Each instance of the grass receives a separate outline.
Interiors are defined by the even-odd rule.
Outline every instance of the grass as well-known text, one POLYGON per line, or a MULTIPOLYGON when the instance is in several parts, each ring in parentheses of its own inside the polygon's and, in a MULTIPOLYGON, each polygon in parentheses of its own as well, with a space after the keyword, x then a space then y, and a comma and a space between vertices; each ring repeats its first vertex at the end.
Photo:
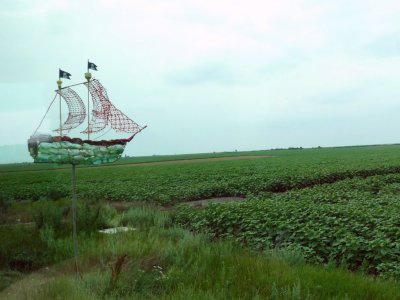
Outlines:
POLYGON ((378 281, 337 269, 322 269, 305 265, 292 266, 283 260, 246 251, 229 242, 221 242, 210 244, 204 236, 193 236, 185 231, 173 244, 164 235, 176 234, 176 229, 148 231, 144 237, 142 233, 125 234, 118 238, 112 238, 113 246, 106 243, 102 257, 111 252, 114 259, 123 254, 128 254, 129 261, 119 276, 116 284, 110 289, 110 272, 98 271, 85 274, 83 281, 77 281, 73 276, 65 277, 52 283, 38 291, 37 299, 53 299, 59 297, 58 299, 67 299, 75 297, 83 299, 89 298, 121 299, 125 298, 144 299, 148 298, 167 299, 257 299, 273 298, 278 299, 350 299, 396 299, 400 294, 400 290, 395 283, 378 281), (74 291, 68 293, 64 290, 74 291), (124 240, 123 246, 120 240, 124 240))
POLYGON ((23 276, 24 275, 20 272, 12 270, 3 270, 1 271, 0 272, 0 291, 1 291, 10 285, 14 282, 22 278, 23 276))
POLYGON ((44 251, 46 250, 46 246, 44 242, 40 240, 40 234, 38 230, 30 226, 18 225, 4 225, 0 227, 0 270, 12 270, 22 272, 28 272, 37 269, 45 264, 49 262, 44 251))
MULTIPOLYGON (((397 282, 373 278, 332 267, 318 267, 305 264, 301 257, 296 253, 274 251, 270 252, 254 252, 228 240, 211 242, 206 234, 194 235, 188 231, 171 224, 169 213, 155 210, 149 207, 132 208, 118 217, 119 224, 134 225, 138 230, 114 235, 101 235, 93 231, 80 233, 79 238, 80 266, 83 271, 83 279, 79 281, 73 273, 73 261, 51 268, 58 268, 58 276, 42 280, 44 284, 19 292, 20 299, 399 299, 400 287, 397 282)), ((53 243, 60 246, 53 249, 53 254, 68 252, 72 254, 70 235, 53 239, 53 243)), ((62 260, 66 258, 61 256, 57 259, 62 260)))
MULTIPOLYGON (((139 158, 128 158, 106 168, 81 167, 77 172, 79 197, 78 224, 79 256, 83 279, 78 281, 74 273, 69 204, 70 184, 70 169, 56 166, 34 165, 0 166, 0 246, 0 287, 12 292, 15 299, 400 299, 400 287, 397 281, 369 276, 329 265, 308 265, 303 254, 295 249, 272 249, 257 251, 241 246, 232 240, 217 240, 201 231, 196 235, 174 224, 170 212, 156 210, 149 203, 168 204, 217 196, 245 195, 254 198, 267 196, 276 192, 348 178, 392 174, 396 181, 393 186, 384 185, 383 189, 391 188, 397 194, 398 153, 399 145, 386 146, 264 151, 260 152, 208 154, 139 158), (231 156, 238 155, 271 155, 275 157, 242 161, 218 161, 199 163, 154 165, 135 168, 123 164, 174 160, 231 156), (139 206, 119 213, 104 204, 104 200, 131 201, 139 206), (132 226, 137 230, 110 236, 100 234, 96 230, 109 226, 132 226), (49 265, 50 275, 36 270, 49 265), (17 223, 35 221, 36 226, 17 223), (14 268, 19 265, 29 268, 14 268), (29 199, 33 202, 18 201, 29 199)), ((322 196, 332 196, 329 188, 320 191, 322 196)))

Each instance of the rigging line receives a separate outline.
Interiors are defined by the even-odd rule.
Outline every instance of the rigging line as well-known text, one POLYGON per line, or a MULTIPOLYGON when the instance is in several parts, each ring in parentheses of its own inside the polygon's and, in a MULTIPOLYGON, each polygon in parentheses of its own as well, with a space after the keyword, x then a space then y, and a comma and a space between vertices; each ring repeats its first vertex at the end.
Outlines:
POLYGON ((39 124, 39 125, 36 129, 32 135, 33 136, 35 135, 42 124, 42 123, 44 120, 46 116, 54 102, 58 94, 59 93, 56 93, 47 110, 39 124))
POLYGON ((107 131, 94 139, 95 140, 96 140, 108 133, 112 128, 110 127, 107 131))
MULTIPOLYGON (((61 88, 61 91, 63 89, 70 88, 71 87, 80 85, 85 84, 88 82, 86 81, 84 82, 83 82, 67 86, 61 88)), ((58 90, 55 90, 56 93, 58 90)), ((95 80, 93 79, 89 81, 95 80)))

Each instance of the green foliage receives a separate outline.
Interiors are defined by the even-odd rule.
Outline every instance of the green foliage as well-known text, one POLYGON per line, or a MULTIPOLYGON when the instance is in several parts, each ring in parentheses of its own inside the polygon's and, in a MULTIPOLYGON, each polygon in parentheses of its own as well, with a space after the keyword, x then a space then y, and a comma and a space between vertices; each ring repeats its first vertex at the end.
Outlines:
POLYGON ((58 200, 69 196, 69 194, 71 194, 61 187, 54 186, 50 186, 46 193, 46 199, 51 200, 58 200))
MULTIPOLYGON (((41 201, 36 203, 33 207, 27 203, 29 210, 33 210, 35 225, 29 224, 4 225, 0 226, 0 270, 12 270, 22 272, 30 272, 51 263, 63 260, 72 256, 72 248, 71 235, 72 229, 69 206, 63 201, 41 201)), ((109 220, 115 217, 116 211, 110 207, 99 204, 91 204, 83 202, 78 204, 77 215, 77 225, 80 238, 83 239, 96 230, 107 226, 109 220)))
POLYGON ((36 229, 29 226, 19 225, 7 226, 3 224, 0 228, 0 270, 13 270, 21 272, 27 272, 38 269, 48 261, 45 254, 46 246, 39 237, 39 233, 36 229))
MULTIPOLYGON (((398 216, 400 212, 400 166, 398 162, 399 146, 383 146, 377 147, 330 149, 311 149, 265 152, 275 157, 232 161, 195 162, 134 167, 125 165, 96 168, 78 168, 78 227, 81 258, 101 261, 102 272, 92 272, 83 284, 64 278, 42 288, 38 299, 62 298, 56 289, 65 290, 71 286, 79 286, 73 291, 65 292, 66 298, 92 298, 117 299, 121 298, 200 299, 255 299, 259 298, 286 299, 308 298, 325 299, 393 299, 400 294, 395 284, 352 274, 331 267, 336 266, 389 278, 400 278, 400 225, 398 216), (119 217, 114 210, 103 206, 97 201, 140 201, 151 203, 168 204, 221 196, 246 196, 251 200, 233 204, 212 204, 201 210, 186 206, 179 207, 173 221, 201 234, 194 236, 181 228, 173 227, 167 214, 144 207, 130 210, 119 217), (115 283, 110 289, 109 263, 116 257, 126 254, 129 259, 115 283), (107 237, 92 233, 97 229, 120 224, 136 227, 136 231, 107 237), (324 268, 312 268, 304 262, 328 266, 324 268), (238 248, 236 241, 246 246, 245 250, 238 248), (246 248, 257 249, 254 253, 246 248)), ((22 229, 0 238, 0 263, 8 268, 11 261, 25 260, 23 266, 34 268, 72 256, 70 201, 47 201, 70 195, 70 170, 59 168, 43 170, 0 173, 0 198, 3 203, 18 200, 34 200, 36 228, 22 229), (14 241, 8 241, 14 235, 19 237, 14 241), (20 246, 24 240, 30 247, 20 246)))
POLYGON ((150 225, 134 232, 119 234, 103 240, 96 253, 82 251, 82 256, 92 262, 92 255, 100 255, 105 261, 102 268, 84 274, 84 280, 76 280, 74 276, 60 278, 43 285, 35 295, 34 299, 347 299, 396 299, 400 293, 399 286, 393 282, 364 277, 334 268, 318 268, 303 264, 299 260, 298 248, 286 253, 276 253, 268 255, 243 249, 231 241, 219 241, 211 244, 205 235, 193 235, 181 228, 150 225), (111 268, 122 255, 127 255, 127 261, 122 267, 118 279, 110 288, 111 268), (292 263, 289 264, 279 256, 292 257, 292 263))
POLYGON ((95 300, 99 299, 97 295, 88 292, 84 287, 81 282, 76 279, 72 279, 67 277, 63 277, 50 284, 39 286, 38 290, 34 290, 28 299, 40 299, 77 300, 83 300, 81 299, 90 300, 95 300))
MULTIPOLYGON (((34 213, 34 220, 38 229, 42 229, 51 228, 54 232, 56 236, 64 236, 70 234, 72 230, 72 224, 71 217, 72 219, 71 203, 66 204, 65 202, 46 201, 42 201, 42 204, 37 207, 34 213)), ((92 232, 96 230, 108 227, 109 223, 117 214, 114 209, 99 202, 98 203, 81 200, 77 202, 76 217, 77 215, 77 227, 80 232, 92 232)))
POLYGON ((160 264, 155 263, 148 265, 144 270, 142 265, 137 266, 133 265, 127 266, 114 286, 110 289, 106 289, 103 294, 120 299, 124 297, 128 297, 133 295, 141 297, 150 296, 155 297, 163 293, 167 287, 168 277, 165 273, 166 271, 160 264))
POLYGON ((284 247, 286 248, 278 249, 266 250, 264 254, 268 257, 275 257, 277 258, 285 261, 291 265, 298 266, 305 265, 306 263, 306 259, 305 257, 309 256, 308 253, 309 249, 301 246, 302 245, 296 244, 291 244, 284 247))
POLYGON ((217 238, 230 237, 254 249, 269 250, 276 248, 299 252, 308 262, 317 263, 344 265, 351 270, 362 270, 368 273, 399 277, 400 259, 400 231, 399 226, 400 198, 396 192, 397 182, 392 190, 389 183, 400 181, 400 175, 387 175, 361 179, 357 178, 326 185, 281 194, 260 196, 242 203, 230 204, 213 204, 202 210, 196 210, 187 206, 181 206, 175 217, 175 221, 197 232, 205 231, 217 238))
POLYGON ((170 219, 166 213, 160 213, 151 208, 143 207, 138 208, 131 208, 123 215, 121 220, 121 224, 125 226, 139 227, 140 228, 157 226, 155 227, 163 227, 167 225, 170 219))
POLYGON ((0 214, 3 214, 7 212, 8 204, 6 200, 2 198, 0 198, 0 214))
POLYGON ((0 292, 8 286, 22 277, 22 273, 19 272, 14 270, 5 270, 1 271, 0 269, 0 292))
MULTIPOLYGON (((121 201, 143 201, 154 203, 168 204, 212 197, 258 195, 263 192, 279 192, 333 182, 349 178, 388 174, 395 174, 400 172, 400 166, 398 162, 399 146, 381 146, 377 147, 343 148, 339 149, 317 149, 266 151, 261 154, 274 156, 273 157, 226 161, 216 161, 154 165, 145 165, 134 167, 127 165, 110 166, 98 168, 90 167, 77 169, 77 190, 81 199, 121 201)), ((0 199, 32 200, 60 198, 70 194, 70 169, 39 170, 35 171, 5 172, 0 173, 0 199), (18 184, 18 189, 13 188, 18 184)))
POLYGON ((115 218, 117 213, 116 210, 100 202, 87 202, 82 200, 78 201, 77 210, 77 227, 79 231, 90 232, 109 227, 110 222, 115 218))
POLYGON ((53 201, 42 201, 41 205, 37 207, 33 214, 33 218, 36 226, 39 230, 47 227, 57 232, 65 232, 68 226, 66 221, 63 219, 67 211, 68 213, 68 206, 61 206, 57 203, 53 201))

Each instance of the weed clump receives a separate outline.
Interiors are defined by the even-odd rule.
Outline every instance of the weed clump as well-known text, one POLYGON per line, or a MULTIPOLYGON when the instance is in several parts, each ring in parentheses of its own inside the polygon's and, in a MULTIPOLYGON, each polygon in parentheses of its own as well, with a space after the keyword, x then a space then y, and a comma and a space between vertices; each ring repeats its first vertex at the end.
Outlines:
POLYGON ((167 213, 158 212, 153 209, 145 207, 138 208, 132 208, 127 211, 122 217, 121 224, 125 226, 130 226, 142 228, 159 227, 161 228, 169 225, 170 219, 167 213))
MULTIPOLYGON (((69 235, 72 229, 71 216, 72 214, 70 205, 65 205, 65 203, 60 203, 53 201, 46 201, 35 210, 34 215, 34 220, 38 229, 41 230, 45 228, 52 228, 57 237, 69 235)), ((79 232, 92 232, 101 229, 106 228, 117 213, 114 208, 98 203, 79 201, 77 207, 77 227, 79 232)))
POLYGON ((0 270, 7 270, 27 273, 42 267, 47 262, 46 249, 46 245, 39 237, 39 231, 34 228, 22 225, 5 225, 0 227, 0 270))

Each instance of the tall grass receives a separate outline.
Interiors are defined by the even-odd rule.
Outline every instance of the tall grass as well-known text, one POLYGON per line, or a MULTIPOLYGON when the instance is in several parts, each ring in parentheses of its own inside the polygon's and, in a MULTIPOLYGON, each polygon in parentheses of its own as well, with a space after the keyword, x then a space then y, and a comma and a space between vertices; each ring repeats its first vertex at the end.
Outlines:
POLYGON ((130 209, 125 213, 124 213, 122 217, 121 224, 140 228, 163 227, 167 225, 170 220, 169 215, 165 212, 159 212, 150 207, 143 206, 138 208, 130 209))
POLYGON ((167 214, 146 208, 137 208, 129 210, 122 218, 123 222, 138 227, 135 231, 100 237, 88 237, 87 246, 81 247, 81 263, 88 270, 83 276, 83 280, 78 280, 72 275, 59 278, 40 287, 31 297, 35 299, 400 299, 400 286, 395 282, 376 279, 334 268, 323 268, 306 265, 298 253, 269 253, 251 252, 230 241, 210 242, 206 234, 193 235, 184 229, 170 225, 167 214), (123 255, 128 258, 121 263, 119 274, 115 274, 116 265, 123 255))

